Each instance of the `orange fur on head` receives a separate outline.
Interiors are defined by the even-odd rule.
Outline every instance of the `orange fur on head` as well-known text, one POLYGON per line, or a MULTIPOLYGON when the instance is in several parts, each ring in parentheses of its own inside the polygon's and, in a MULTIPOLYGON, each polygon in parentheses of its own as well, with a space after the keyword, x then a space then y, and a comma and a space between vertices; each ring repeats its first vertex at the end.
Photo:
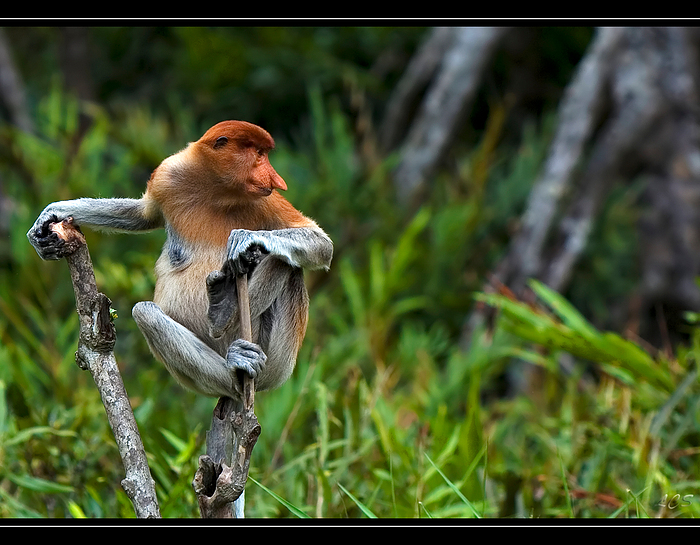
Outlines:
POLYGON ((213 126, 197 141, 190 144, 184 149, 163 161, 151 176, 145 197, 158 203, 166 220, 185 239, 224 247, 230 231, 236 228, 273 230, 289 227, 315 226, 315 222, 305 217, 275 190, 287 190, 286 184, 269 162, 268 154, 274 147, 274 141, 267 131, 253 124, 241 121, 224 121, 213 126))
POLYGON ((275 189, 287 190, 287 186, 283 179, 279 176, 269 162, 268 153, 276 147, 274 141, 268 132, 261 128, 248 122, 238 121, 225 121, 217 124, 208 130, 196 144, 202 148, 202 152, 211 157, 211 161, 217 165, 217 171, 222 172, 224 178, 233 173, 236 177, 235 182, 243 183, 246 190, 254 195, 267 196, 275 189))

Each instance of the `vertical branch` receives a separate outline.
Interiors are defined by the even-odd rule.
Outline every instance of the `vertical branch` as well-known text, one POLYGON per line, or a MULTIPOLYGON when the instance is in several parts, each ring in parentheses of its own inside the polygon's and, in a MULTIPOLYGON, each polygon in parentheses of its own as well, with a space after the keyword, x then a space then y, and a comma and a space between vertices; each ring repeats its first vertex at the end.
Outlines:
MULTIPOLYGON (((192 482, 197 496, 202 518, 243 518, 243 494, 248 475, 251 454, 259 436, 261 429, 254 412, 254 380, 245 372, 243 378, 243 400, 221 398, 214 409, 211 428, 207 433, 207 454, 199 458, 199 467, 192 482)), ((236 282, 242 339, 252 341, 252 329, 248 291, 247 275, 236 276, 236 282)))
MULTIPOLYGON (((236 279, 237 284, 238 302, 240 315, 241 333, 241 338, 252 343, 252 329, 247 279, 247 275, 239 275, 236 279)), ((246 373, 243 380, 243 396, 244 406, 246 411, 252 411, 254 407, 254 380, 246 373)))
POLYGON ((153 480, 148 467, 145 451, 123 382, 112 350, 116 340, 116 331, 111 319, 110 308, 111 301, 103 294, 98 292, 88 248, 82 233, 73 226, 70 218, 60 223, 51 224, 50 229, 58 235, 61 256, 66 258, 70 271, 80 323, 80 331, 76 362, 83 369, 89 370, 99 391, 122 459, 126 474, 121 485, 134 506, 138 518, 159 518, 160 514, 153 480))

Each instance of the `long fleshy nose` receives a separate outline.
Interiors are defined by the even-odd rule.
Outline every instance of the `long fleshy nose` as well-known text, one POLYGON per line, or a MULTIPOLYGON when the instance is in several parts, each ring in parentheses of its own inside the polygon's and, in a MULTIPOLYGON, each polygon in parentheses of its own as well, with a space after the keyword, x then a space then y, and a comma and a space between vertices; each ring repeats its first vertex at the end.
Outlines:
POLYGON ((273 176, 272 175, 272 180, 271 187, 274 189, 286 190, 288 189, 286 184, 282 177, 280 176, 275 172, 273 176))

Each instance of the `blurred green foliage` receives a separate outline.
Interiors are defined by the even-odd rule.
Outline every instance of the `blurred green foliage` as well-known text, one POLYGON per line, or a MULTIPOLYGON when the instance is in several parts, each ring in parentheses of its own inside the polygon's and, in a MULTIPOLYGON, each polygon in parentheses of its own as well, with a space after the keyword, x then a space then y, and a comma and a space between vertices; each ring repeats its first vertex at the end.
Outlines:
MULTIPOLYGON (((622 270, 632 279, 635 248, 614 237, 632 224, 634 209, 622 194, 600 221, 589 250, 594 257, 569 294, 590 320, 563 297, 534 282, 537 304, 524 303, 502 294, 479 293, 485 278, 502 253, 543 160, 556 119, 550 114, 525 124, 515 144, 499 146, 504 129, 504 105, 493 101, 476 145, 456 159, 454 170, 439 175, 423 208, 409 212, 396 206, 390 176, 395 157, 370 162, 359 152, 352 119, 343 100, 343 77, 367 90, 377 84, 365 69, 388 38, 415 44, 419 28, 392 34, 388 29, 284 29, 241 29, 239 33, 195 28, 135 30, 130 48, 116 51, 120 28, 99 32, 100 46, 114 55, 102 69, 100 94, 125 94, 108 107, 76 102, 55 76, 34 74, 47 91, 36 98, 35 135, 0 126, 2 186, 12 199, 11 230, 0 246, 0 517, 134 517, 132 506, 120 487, 123 468, 97 392, 89 376, 74 364, 78 327, 70 281, 64 264, 41 262, 25 239, 25 232, 47 202, 80 196, 138 196, 157 162, 199 135, 208 123, 241 111, 265 126, 280 124, 282 136, 271 161, 290 187, 285 197, 325 227, 337 247, 331 272, 307 274, 311 297, 309 329, 293 377, 280 389, 255 396, 262 433, 253 453, 246 503, 248 517, 605 517, 698 516, 697 488, 700 391, 696 366, 700 353, 700 332, 689 322, 690 343, 669 357, 592 326, 605 311, 605 291, 595 291, 622 270), (474 302, 499 310, 493 326, 475 330, 468 351, 458 346, 463 324, 474 302), (522 362, 536 387, 515 396, 500 396, 500 378, 512 362, 522 362), (136 99, 145 79, 158 88, 163 80, 178 91, 156 106, 136 99), (82 113, 91 123, 77 141, 82 113), (350 49, 355 63, 337 61, 350 49)), ((86 231, 99 287, 118 310, 116 352, 146 448, 163 517, 197 517, 198 511, 191 485, 215 401, 182 390, 152 357, 129 315, 134 302, 151 299, 154 282, 152 268, 165 234, 109 235, 86 231)), ((627 283, 613 285, 614 296, 626 296, 627 283)))
MULTIPOLYGON (((424 31, 423 27, 320 27, 295 25, 283 27, 259 26, 207 27, 100 26, 86 29, 91 61, 88 66, 95 101, 116 108, 118 104, 129 109, 134 103, 149 103, 159 115, 170 119, 170 130, 195 129, 174 141, 181 147, 187 138, 196 138, 214 123, 224 119, 251 119, 278 137, 291 138, 301 127, 305 115, 308 83, 312 81, 328 93, 343 97, 349 83, 357 83, 381 100, 385 100, 424 31), (183 116, 195 122, 194 127, 188 125, 183 116)), ((14 47, 15 60, 27 80, 35 84, 30 90, 31 98, 38 102, 60 72, 66 47, 61 29, 52 27, 35 28, 9 27, 5 30, 14 47)))

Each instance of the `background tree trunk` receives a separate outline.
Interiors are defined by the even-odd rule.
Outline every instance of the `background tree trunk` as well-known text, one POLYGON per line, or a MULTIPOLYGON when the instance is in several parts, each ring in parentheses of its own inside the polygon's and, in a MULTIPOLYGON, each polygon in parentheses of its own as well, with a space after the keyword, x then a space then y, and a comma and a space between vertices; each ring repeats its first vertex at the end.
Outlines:
MULTIPOLYGON (((558 129, 542 174, 535 184, 519 232, 496 271, 497 279, 522 294, 526 278, 537 277, 560 292, 566 289, 587 242, 593 225, 612 187, 617 183, 627 184, 641 177, 645 183, 639 232, 642 247, 640 293, 642 313, 661 306, 679 310, 697 310, 700 306, 700 292, 694 278, 700 273, 700 224, 698 215, 700 167, 697 76, 698 37, 696 31, 682 28, 609 28, 599 30, 591 47, 562 101, 558 129)), ((646 335, 653 335, 652 329, 647 328, 646 335)))
MULTIPOLYGON (((700 170, 697 69, 700 31, 681 28, 599 28, 559 103, 558 124, 544 166, 534 184, 516 234, 503 258, 494 269, 496 282, 506 285, 519 296, 527 297, 526 279, 537 278, 560 292, 566 291, 612 188, 640 179, 645 186, 639 203, 641 214, 638 227, 641 246, 638 316, 630 321, 642 324, 640 333, 654 338, 658 319, 671 320, 673 312, 700 309, 700 291, 694 279, 700 272, 700 170), (665 316, 652 316, 663 308, 665 316)), ((413 58, 387 106, 385 119, 380 131, 380 141, 385 149, 399 148, 399 163, 393 177, 398 200, 405 203, 419 198, 451 145, 481 84, 485 71, 508 31, 494 28, 435 28, 413 58), (408 123, 404 142, 399 142, 399 135, 408 123)), ((478 309, 466 321, 462 344, 467 347, 472 330, 485 318, 478 309)))
POLYGON ((4 30, 0 27, 0 101, 6 110, 12 124, 23 131, 32 132, 33 125, 26 102, 25 91, 21 76, 17 70, 12 58, 11 49, 6 37, 4 30))
POLYGON ((417 198, 441 163, 445 153, 451 146, 480 85, 483 71, 488 65, 505 32, 503 28, 478 27, 464 28, 435 29, 407 70, 387 108, 387 119, 383 124, 382 139, 386 148, 395 143, 397 131, 403 124, 398 120, 405 116, 414 96, 423 88, 427 80, 434 74, 402 146, 399 164, 393 176, 397 198, 400 202, 408 203, 417 198))

